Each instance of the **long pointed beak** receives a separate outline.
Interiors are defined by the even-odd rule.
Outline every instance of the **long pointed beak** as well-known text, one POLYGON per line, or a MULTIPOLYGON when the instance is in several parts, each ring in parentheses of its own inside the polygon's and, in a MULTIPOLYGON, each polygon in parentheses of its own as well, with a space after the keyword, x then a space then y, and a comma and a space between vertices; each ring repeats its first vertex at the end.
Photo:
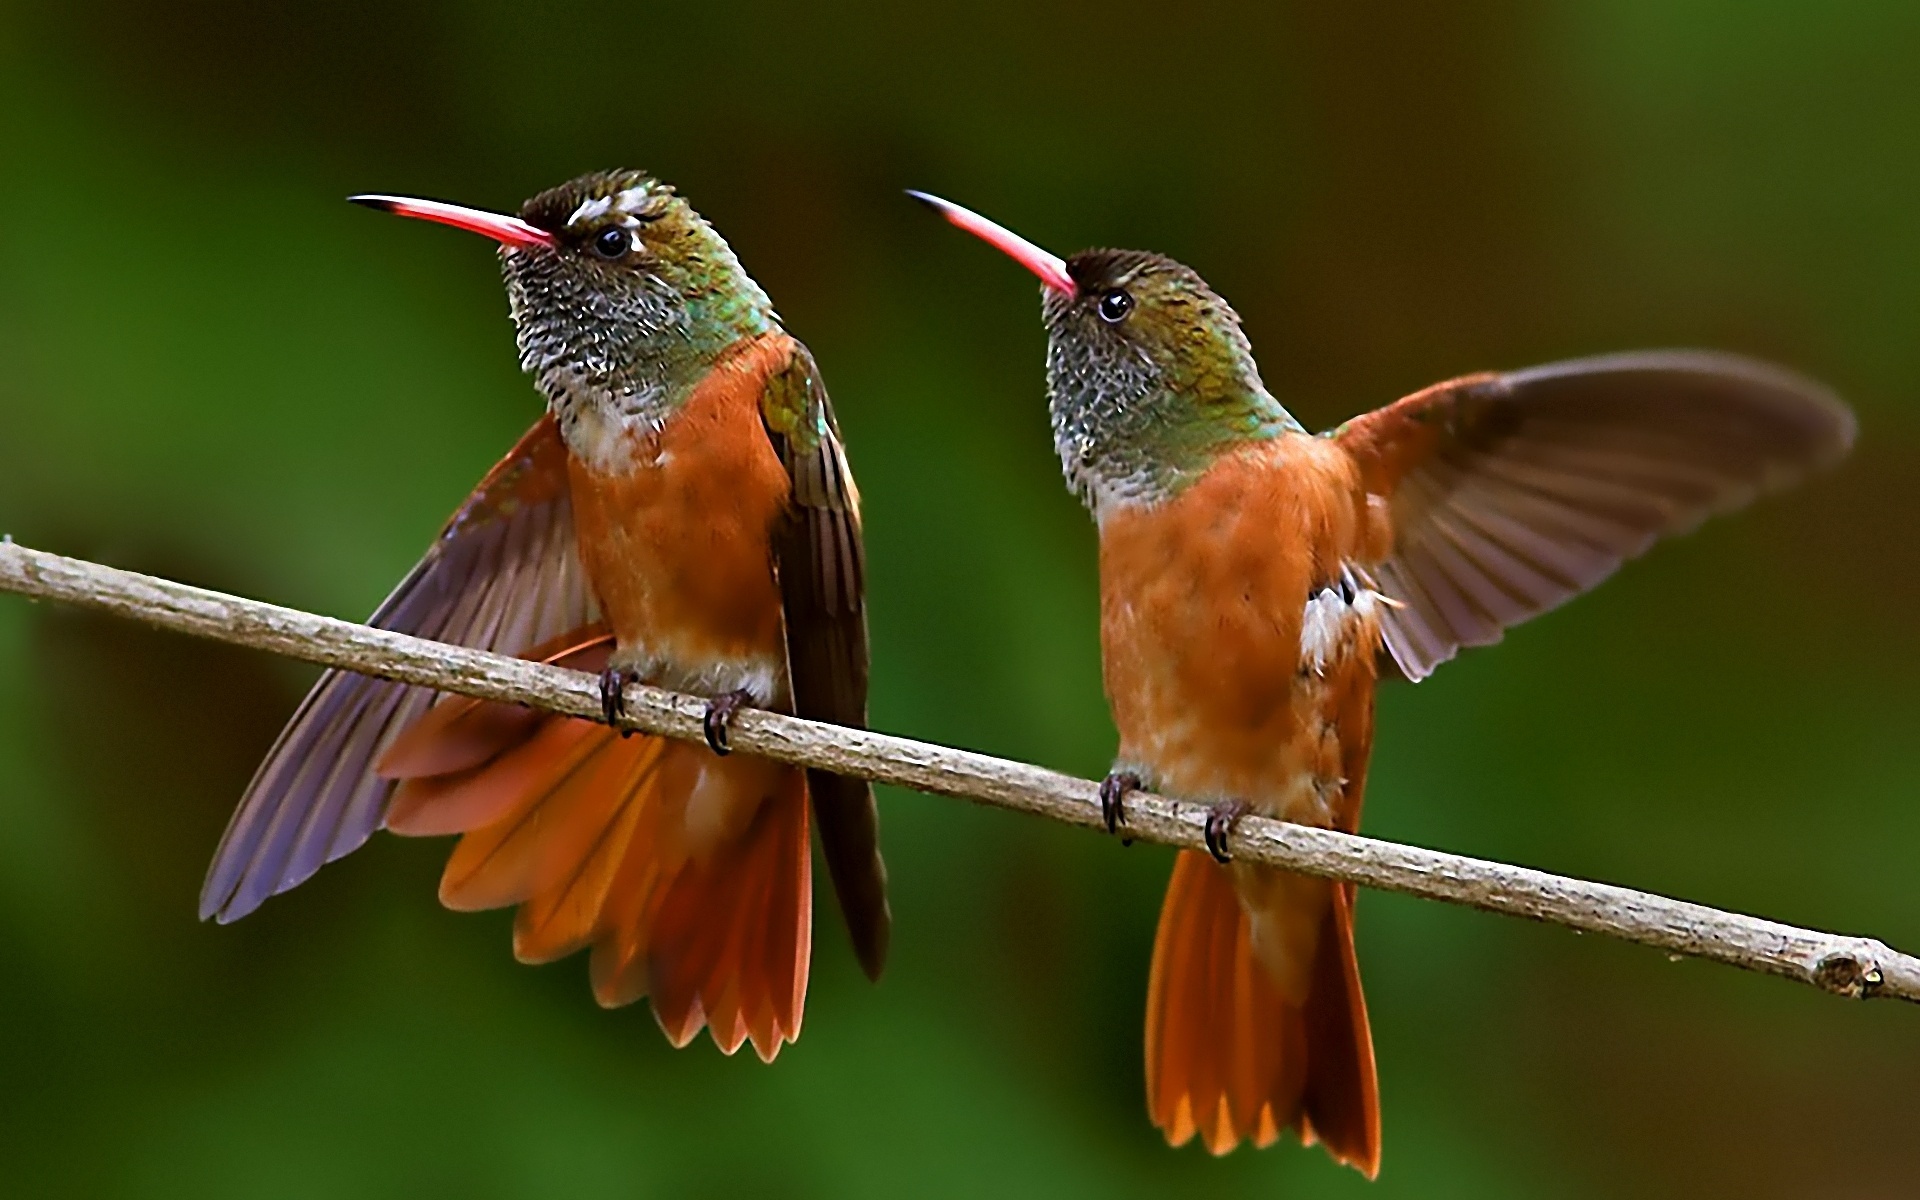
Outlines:
POLYGON ((961 206, 929 194, 909 189, 907 194, 931 208, 955 226, 979 237, 1005 253, 1037 275, 1046 287, 1071 297, 1077 289, 1062 259, 999 225, 961 206))
POLYGON ((350 202, 397 215, 441 223, 483 235, 509 246, 554 246, 556 242, 552 234, 514 216, 504 215, 433 200, 381 195, 357 195, 348 198, 350 202))

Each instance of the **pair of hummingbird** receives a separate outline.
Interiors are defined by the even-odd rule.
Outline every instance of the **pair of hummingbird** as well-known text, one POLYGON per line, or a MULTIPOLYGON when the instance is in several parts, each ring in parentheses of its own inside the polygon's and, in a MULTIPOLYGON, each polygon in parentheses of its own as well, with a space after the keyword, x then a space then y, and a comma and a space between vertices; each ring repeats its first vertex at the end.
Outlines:
MULTIPOLYGON (((706 1028, 727 1054, 749 1041, 764 1061, 799 1034, 811 944, 810 809, 858 961, 877 979, 891 928, 874 796, 867 783, 728 753, 727 723, 743 705, 863 726, 868 672, 860 501, 819 369, 717 232, 666 184, 630 171, 592 174, 537 195, 513 217, 415 198, 355 197, 371 207, 467 229, 497 241, 523 368, 534 376, 547 410, 458 509, 423 558, 371 618, 372 625, 599 673, 607 724, 553 716, 330 671, 316 684, 259 769, 220 844, 201 898, 202 916, 233 921, 385 828, 402 835, 458 835, 439 894, 456 910, 516 905, 515 956, 542 963, 588 947, 594 995, 608 1007, 646 998, 675 1046, 706 1028), (615 731, 625 686, 635 680, 709 697, 705 746, 615 731)), ((1245 811, 1350 832, 1358 827, 1381 675, 1421 679, 1455 654, 1593 586, 1654 541, 1840 457, 1853 440, 1851 413, 1817 383, 1743 358, 1694 352, 1633 353, 1446 381, 1314 436, 1266 389, 1235 311, 1191 269, 1154 253, 1094 249, 1063 260, 955 204, 913 193, 953 222, 1006 252, 1040 278, 1051 424, 1065 477, 1099 526, 1104 683, 1121 744, 1100 796, 1109 832, 1124 824, 1127 793, 1144 787, 1211 803, 1206 852, 1181 851, 1163 905, 1147 989, 1146 1075, 1151 1118, 1175 1146, 1198 1135, 1214 1154, 1291 1131, 1372 1177, 1381 1151, 1375 1067, 1353 944, 1353 887, 1230 860, 1231 825, 1245 811)))

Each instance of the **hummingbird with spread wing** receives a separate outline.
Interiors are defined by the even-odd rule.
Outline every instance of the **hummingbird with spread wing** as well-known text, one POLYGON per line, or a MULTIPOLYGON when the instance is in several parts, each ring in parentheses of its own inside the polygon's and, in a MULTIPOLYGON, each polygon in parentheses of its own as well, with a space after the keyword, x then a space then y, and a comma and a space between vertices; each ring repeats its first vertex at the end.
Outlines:
POLYGON ((859 963, 876 980, 885 960, 891 923, 873 793, 866 782, 727 753, 727 721, 746 705, 857 727, 865 724, 869 667, 860 504, 820 372, 718 232, 668 186, 639 171, 590 174, 533 197, 516 217, 399 196, 354 196, 364 206, 473 231, 497 242, 521 359, 546 401, 546 411, 457 510, 420 561, 370 619, 379 627, 599 673, 607 724, 553 716, 329 670, 319 680, 259 768, 221 841, 201 896, 201 916, 231 922, 364 843, 380 826, 404 835, 461 835, 440 881, 441 902, 462 911, 516 905, 514 952, 524 962, 546 962, 590 946, 592 991, 608 1007, 648 997, 666 1036, 683 1046, 705 1026, 727 1054, 749 1040, 764 1061, 799 1034, 811 947, 810 808, 859 963), (705 747, 616 731, 625 685, 638 681, 709 697, 705 747))
POLYGON ((1380 1130, 1375 1065, 1353 943, 1353 886, 1231 860, 1232 824, 1245 812, 1352 832, 1358 828, 1371 744, 1375 686, 1383 670, 1419 681, 1457 653, 1593 587, 1649 545, 1840 459, 1854 439, 1853 416, 1826 388, 1781 369, 1731 355, 1676 350, 1621 354, 1444 381, 1314 436, 1266 389, 1235 311, 1191 269, 1155 253, 1093 249, 1064 260, 958 205, 913 192, 950 221, 1009 254, 1040 277, 1051 426, 1066 479, 1098 524, 1104 685, 1121 741, 1100 797, 1110 833, 1125 821, 1125 794, 1143 786, 1212 804, 1204 852, 1180 851, 1159 920, 1148 988, 1145 1068, 1150 1116, 1174 1146, 1198 1136, 1216 1154, 1291 1132, 1372 1178, 1379 1168, 1380 1130))

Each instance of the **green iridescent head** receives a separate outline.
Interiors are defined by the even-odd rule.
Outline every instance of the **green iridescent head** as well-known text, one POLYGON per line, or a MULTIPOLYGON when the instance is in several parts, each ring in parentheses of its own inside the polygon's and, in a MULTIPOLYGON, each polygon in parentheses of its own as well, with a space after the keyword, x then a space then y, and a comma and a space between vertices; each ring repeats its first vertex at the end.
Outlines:
POLYGON ((640 171, 609 171, 585 175, 531 198, 516 218, 432 201, 382 196, 355 197, 362 204, 480 232, 497 240, 523 364, 562 417, 590 406, 633 419, 657 417, 678 403, 703 371, 726 347, 778 324, 771 302, 741 266, 723 238, 667 185, 640 171))
POLYGON ((920 195, 956 225, 982 237, 1033 270, 1042 280, 1042 312, 1048 335, 1048 394, 1056 445, 1069 486, 1098 514, 1117 506, 1155 503, 1179 492, 1223 453, 1246 442, 1301 428, 1265 388, 1236 313, 1195 271, 1161 255, 1138 251, 1090 250, 1062 260, 969 211, 920 195))
POLYGON ((1071 256, 1064 265, 1075 290, 1043 289, 1042 310, 1048 334, 1048 395, 1056 443, 1069 484, 1097 511, 1113 503, 1150 503, 1178 492, 1228 448, 1299 427, 1265 388, 1236 312, 1191 269, 1160 255, 1135 251, 1093 250, 1071 256))
POLYGON ((539 194, 522 206, 521 219, 552 236, 550 246, 503 247, 502 260, 524 368, 533 373, 551 399, 556 388, 605 390, 628 398, 665 382, 661 369, 680 361, 702 368, 734 341, 769 329, 776 320, 769 298, 745 272, 721 235, 668 186, 639 171, 593 173, 539 194))

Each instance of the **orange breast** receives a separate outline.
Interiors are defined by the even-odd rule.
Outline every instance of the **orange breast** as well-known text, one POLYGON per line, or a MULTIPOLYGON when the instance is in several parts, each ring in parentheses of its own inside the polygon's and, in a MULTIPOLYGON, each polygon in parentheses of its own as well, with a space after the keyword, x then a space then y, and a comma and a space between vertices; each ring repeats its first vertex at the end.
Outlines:
POLYGON ((1378 507, 1370 509, 1351 459, 1329 440, 1299 435, 1249 446, 1224 458, 1178 496, 1156 507, 1114 510, 1103 517, 1101 532, 1102 636, 1106 688, 1121 739, 1119 759, 1171 792, 1198 799, 1240 799, 1275 815, 1327 824, 1351 755, 1371 738, 1340 738, 1341 724, 1371 711, 1373 634, 1367 631, 1364 653, 1350 653, 1316 671, 1301 660, 1301 617, 1311 590, 1338 576, 1343 564, 1369 562, 1385 548, 1378 507))
POLYGON ((581 558, 619 645, 618 658, 640 666, 661 683, 689 685, 715 663, 762 662, 784 670, 781 609, 770 544, 771 530, 789 502, 790 480, 764 432, 759 403, 767 376, 786 364, 793 342, 776 332, 742 344, 716 367, 659 431, 632 439, 630 461, 620 470, 597 470, 571 455, 568 464, 581 558))

